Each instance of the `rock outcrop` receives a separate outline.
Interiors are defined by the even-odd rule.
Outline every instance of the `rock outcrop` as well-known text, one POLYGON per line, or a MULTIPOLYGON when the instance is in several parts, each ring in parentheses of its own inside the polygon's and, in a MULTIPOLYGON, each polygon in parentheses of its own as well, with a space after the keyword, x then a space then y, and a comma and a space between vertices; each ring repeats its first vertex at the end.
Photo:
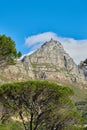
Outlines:
MULTIPOLYGON (((79 65, 79 67, 82 71, 83 70, 84 75, 86 82, 87 80, 87 63, 84 62, 86 61, 81 61, 79 65)), ((86 60, 87 60, 87 59, 86 58, 86 60)))
POLYGON ((39 78, 44 77, 42 78, 53 79, 67 80, 75 82, 83 81, 84 79, 83 71, 77 66, 73 60, 64 50, 62 44, 57 41, 55 41, 52 39, 48 42, 47 42, 41 46, 42 47, 28 57, 33 68, 33 72, 34 72, 36 77, 39 78))
POLYGON ((5 68, 1 69, 0 70, 0 83, 8 82, 21 81, 28 80, 29 79, 33 79, 34 77, 34 76, 31 65, 30 66, 29 61, 27 64, 26 59, 24 63, 21 61, 17 61, 16 65, 10 65, 5 68))
POLYGON ((33 79, 37 78, 40 79, 44 79, 60 81, 65 82, 85 82, 84 72, 83 71, 80 67, 76 65, 72 58, 64 51, 63 46, 59 42, 52 39, 50 41, 43 44, 39 49, 29 56, 25 56, 22 60, 23 61, 18 61, 18 63, 14 66, 10 66, 7 68, 3 70, 0 70, 0 75, 2 76, 2 80, 4 77, 6 81, 8 80, 17 81, 26 80, 31 78, 33 79))

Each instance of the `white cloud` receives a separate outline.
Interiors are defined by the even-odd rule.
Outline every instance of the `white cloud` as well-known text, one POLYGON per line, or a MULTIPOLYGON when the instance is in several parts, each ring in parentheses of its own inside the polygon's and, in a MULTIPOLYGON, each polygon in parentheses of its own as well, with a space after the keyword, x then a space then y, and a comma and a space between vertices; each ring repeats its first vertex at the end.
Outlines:
POLYGON ((67 38, 58 36, 56 33, 50 32, 47 32, 43 33, 27 37, 25 40, 25 44, 29 47, 32 49, 30 50, 35 50, 39 48, 44 42, 49 41, 52 37, 55 41, 56 40, 62 43, 62 45, 63 45, 66 52, 69 53, 69 54, 74 60, 77 64, 81 61, 85 59, 86 57, 87 59, 87 40, 76 40, 72 38, 67 38))
POLYGON ((52 38, 55 39, 57 39, 57 35, 55 33, 51 32, 46 32, 41 34, 30 36, 27 38, 25 40, 26 45, 29 46, 29 47, 38 43, 45 43, 43 42, 48 41, 52 38))

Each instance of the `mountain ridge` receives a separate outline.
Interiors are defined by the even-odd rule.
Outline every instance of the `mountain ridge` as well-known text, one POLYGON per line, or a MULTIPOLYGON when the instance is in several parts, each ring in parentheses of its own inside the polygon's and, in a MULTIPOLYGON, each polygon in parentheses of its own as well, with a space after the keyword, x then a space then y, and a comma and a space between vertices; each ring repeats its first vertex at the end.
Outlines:
POLYGON ((70 83, 75 82, 73 83, 78 83, 82 82, 82 83, 86 84, 84 73, 82 69, 77 65, 75 63, 71 57, 70 57, 68 53, 66 53, 61 43, 52 39, 50 41, 46 42, 37 50, 30 55, 29 56, 25 56, 21 61, 17 61, 17 64, 12 66, 11 65, 6 68, 3 70, 0 69, 0 80, 1 82, 14 81, 21 81, 31 79, 42 79, 58 81, 63 81, 68 83, 68 82, 70 83))
MULTIPOLYGON (((82 76, 83 79, 84 77, 82 73, 81 69, 78 68, 78 67, 70 56, 65 52, 61 43, 52 39, 48 42, 47 42, 41 46, 42 47, 35 52, 29 56, 30 60, 31 63, 36 65, 37 67, 39 63, 42 67, 41 63, 42 64, 46 64, 44 65, 48 64, 52 66, 53 65, 57 70, 66 69, 64 70, 69 72, 67 73, 74 74, 78 75, 78 74, 82 76)), ((41 69, 39 66, 40 70, 42 70, 44 69, 41 69)), ((54 71, 56 71, 55 69, 54 71)))

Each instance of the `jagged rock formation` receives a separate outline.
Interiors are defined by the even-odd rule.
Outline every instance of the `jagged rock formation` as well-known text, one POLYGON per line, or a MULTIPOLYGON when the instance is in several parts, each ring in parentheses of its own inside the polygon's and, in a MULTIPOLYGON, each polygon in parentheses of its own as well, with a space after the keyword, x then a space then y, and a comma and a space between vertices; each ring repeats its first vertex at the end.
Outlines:
POLYGON ((20 62, 22 61, 17 61, 17 64, 16 65, 12 65, 5 67, 7 68, 1 69, 0 70, 0 83, 8 82, 21 81, 27 80, 34 77, 34 75, 32 71, 32 69, 29 64, 28 62, 29 68, 28 67, 25 61, 25 63, 20 62))
POLYGON ((66 80, 70 80, 74 82, 79 81, 84 80, 84 76, 82 71, 79 68, 74 62, 72 58, 64 51, 63 47, 60 42, 55 41, 52 39, 48 42, 47 42, 41 46, 42 47, 28 57, 33 68, 33 72, 34 72, 36 77, 38 78, 40 77, 44 77, 41 75, 45 74, 45 78, 50 79, 55 79, 66 80))
POLYGON ((18 80, 18 81, 22 80, 26 80, 30 78, 35 79, 33 78, 44 79, 53 80, 67 82, 85 82, 85 79, 83 70, 75 64, 73 60, 64 50, 62 45, 58 41, 54 41, 52 38, 50 41, 43 44, 40 49, 39 49, 35 52, 29 56, 24 57, 22 60, 23 61, 18 62, 15 66, 10 66, 7 68, 3 70, 0 70, 0 75, 5 78, 5 79, 10 81, 10 80, 14 81, 18 80))
POLYGON ((87 80, 87 62, 86 64, 87 60, 87 58, 85 63, 85 61, 81 61, 79 65, 79 68, 83 70, 84 75, 86 82, 87 80))

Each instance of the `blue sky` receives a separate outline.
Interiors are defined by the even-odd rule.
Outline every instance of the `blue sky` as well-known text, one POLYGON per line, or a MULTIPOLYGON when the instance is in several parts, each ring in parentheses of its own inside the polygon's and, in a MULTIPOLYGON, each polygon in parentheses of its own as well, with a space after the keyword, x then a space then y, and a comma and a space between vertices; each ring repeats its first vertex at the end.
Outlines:
POLYGON ((30 45, 29 47, 25 45, 26 39, 27 38, 34 35, 42 34, 46 32, 52 32, 64 38, 72 38, 76 40, 82 40, 87 39, 87 0, 1 0, 0 3, 0 34, 5 34, 12 37, 13 40, 15 40, 16 44, 18 50, 22 51, 23 54, 28 53, 31 49, 30 45))

